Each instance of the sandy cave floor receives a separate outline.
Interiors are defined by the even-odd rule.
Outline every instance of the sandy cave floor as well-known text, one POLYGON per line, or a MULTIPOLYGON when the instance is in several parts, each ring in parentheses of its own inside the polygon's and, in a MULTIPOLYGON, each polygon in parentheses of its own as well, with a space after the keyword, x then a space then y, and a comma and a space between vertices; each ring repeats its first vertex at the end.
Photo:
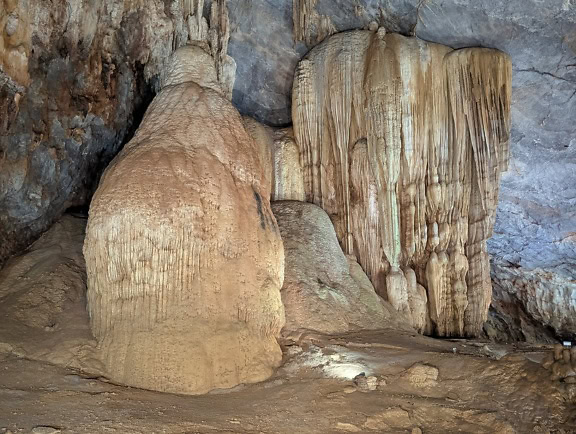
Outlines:
POLYGON ((551 347, 506 346, 476 341, 438 340, 390 331, 382 331, 337 337, 303 335, 284 343, 285 362, 273 378, 266 382, 200 396, 185 396, 166 394, 119 386, 77 371, 0 352, 0 432, 29 432, 35 427, 52 427, 64 433, 94 433, 105 432, 128 433, 314 433, 369 432, 418 433, 418 428, 425 433, 468 432, 477 433, 576 432, 576 410, 571 386, 549 379, 549 373, 538 363, 551 347), (377 379, 370 379, 372 390, 367 390, 366 381, 351 381, 360 371, 377 379))

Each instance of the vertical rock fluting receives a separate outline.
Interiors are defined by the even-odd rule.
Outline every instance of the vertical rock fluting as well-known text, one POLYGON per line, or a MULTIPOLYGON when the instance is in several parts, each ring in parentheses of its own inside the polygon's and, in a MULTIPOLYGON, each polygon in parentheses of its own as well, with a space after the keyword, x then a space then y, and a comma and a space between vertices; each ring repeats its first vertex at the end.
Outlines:
POLYGON ((292 17, 294 33, 293 33, 295 42, 303 42, 310 46, 315 45, 336 32, 336 30, 329 16, 319 14, 316 9, 317 0, 293 0, 292 9, 293 13, 292 17))
POLYGON ((379 30, 375 32, 356 31, 335 35, 312 50, 298 65, 293 92, 293 113, 295 137, 300 150, 306 199, 323 207, 330 215, 344 252, 356 255, 378 291, 398 310, 404 313, 418 330, 443 336, 477 335, 480 331, 489 306, 491 291, 486 240, 491 236, 500 174, 507 167, 511 70, 508 56, 495 50, 473 48, 454 51, 447 47, 379 30))
MULTIPOLYGON (((461 148, 465 148, 470 155, 468 159, 471 163, 469 187, 468 222, 467 234, 462 230, 458 241, 460 262, 468 261, 468 274, 460 268, 457 261, 455 270, 460 274, 458 286, 467 290, 468 306, 464 312, 460 311, 458 315, 464 315, 465 335, 478 335, 481 331, 490 303, 492 293, 489 258, 486 247, 486 240, 492 236, 496 207, 497 207, 500 173, 508 169, 509 138, 510 126, 509 121, 510 99, 511 67, 508 57, 495 50, 474 48, 457 50, 449 54, 446 59, 449 88, 450 121, 461 148)), ((459 236, 455 233, 452 238, 459 236)))
MULTIPOLYGON (((274 145, 273 132, 272 128, 260 123, 252 118, 244 115, 242 118, 245 129, 253 139, 258 151, 259 162, 263 170, 261 181, 264 186, 270 191, 270 195, 272 195, 273 164, 272 155, 274 145)), ((265 199, 270 199, 270 196, 265 199)))
POLYGON ((300 158, 300 152, 297 144, 294 138, 292 128, 274 130, 273 137, 272 159, 273 158, 272 200, 293 200, 304 201, 305 197, 302 166, 300 158))
POLYGON ((211 54, 214 60, 216 70, 216 74, 224 95, 227 99, 231 100, 234 86, 236 71, 236 64, 233 58, 228 55, 228 44, 230 37, 230 22, 229 18, 227 0, 215 0, 210 3, 210 22, 203 16, 205 0, 181 0, 181 8, 187 23, 188 28, 189 40, 193 43, 205 47, 211 54))
POLYGON ((88 278, 88 304, 93 332, 102 347, 103 361, 110 378, 121 383, 154 390, 193 394, 266 379, 282 359, 276 337, 284 323, 284 312, 280 296, 283 279, 283 249, 279 231, 269 205, 270 189, 257 145, 245 128, 239 115, 218 86, 217 74, 212 57, 199 46, 180 48, 173 56, 163 87, 152 103, 134 137, 107 169, 92 202, 84 249, 88 278))
POLYGON ((250 117, 244 116, 243 121, 246 129, 252 136, 260 152, 261 165, 265 168, 264 182, 271 186, 271 195, 270 200, 276 201, 283 200, 291 200, 304 201, 303 173, 300 158, 300 152, 293 135, 292 128, 280 128, 276 129, 262 124, 250 117))
POLYGON ((211 50, 215 63, 218 79, 221 84, 222 90, 227 99, 231 100, 234 86, 236 70, 236 64, 233 58, 227 54, 230 35, 230 23, 228 13, 227 0, 213 0, 211 7, 210 27, 208 33, 211 50))

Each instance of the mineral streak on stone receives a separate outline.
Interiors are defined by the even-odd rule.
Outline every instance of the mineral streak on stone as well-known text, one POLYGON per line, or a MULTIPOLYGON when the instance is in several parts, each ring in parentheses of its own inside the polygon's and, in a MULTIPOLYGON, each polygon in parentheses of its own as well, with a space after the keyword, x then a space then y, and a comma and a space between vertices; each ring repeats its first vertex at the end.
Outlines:
POLYGON ((230 23, 228 13, 227 0, 213 0, 211 6, 210 28, 208 32, 209 40, 212 53, 215 63, 217 75, 222 87, 224 94, 227 99, 231 100, 234 86, 236 70, 236 64, 234 59, 227 54, 230 35, 230 23))
POLYGON ((293 0, 292 11, 293 9, 293 20, 294 38, 295 42, 303 41, 309 46, 315 45, 336 32, 336 30, 329 16, 319 14, 316 9, 317 0, 293 0))
POLYGON ((292 128, 274 128, 266 126, 247 116, 243 116, 243 120, 246 130, 250 133, 259 149, 259 154, 262 166, 265 170, 263 181, 271 186, 271 200, 295 200, 304 201, 305 196, 304 191, 302 165, 300 159, 300 151, 295 141, 292 128))
POLYGON ((86 205, 95 190, 101 173, 125 142, 130 138, 157 89, 157 77, 174 48, 183 45, 188 38, 178 1, 148 0, 104 0, 96 2, 65 0, 50 2, 40 0, 0 1, 0 267, 11 256, 24 250, 56 221, 67 208, 86 205))
POLYGON ((264 125, 249 117, 243 115, 242 119, 246 130, 252 137, 258 149, 258 155, 263 172, 262 183, 266 185, 268 189, 273 189, 272 185, 273 171, 273 156, 272 156, 274 144, 273 133, 274 135, 273 129, 264 125))
POLYGON ((414 328, 442 336, 473 336, 480 333, 490 303, 491 289, 486 241, 492 234, 500 173, 507 168, 508 154, 511 68, 508 56, 496 50, 472 48, 453 51, 448 47, 394 34, 388 34, 381 28, 377 32, 355 31, 335 35, 313 49, 298 65, 293 92, 294 133, 300 150, 306 199, 323 207, 330 215, 345 254, 355 254, 379 293, 410 319, 414 328))
POLYGON ((88 304, 93 332, 102 348, 107 375, 114 381, 142 388, 179 393, 195 394, 266 379, 280 363, 282 355, 275 338, 284 324, 284 312, 280 294, 283 278, 283 246, 269 202, 270 190, 257 146, 244 127, 240 115, 214 84, 217 76, 212 58, 197 47, 183 47, 173 56, 161 90, 152 103, 135 135, 107 169, 92 202, 84 248, 88 279, 88 304))

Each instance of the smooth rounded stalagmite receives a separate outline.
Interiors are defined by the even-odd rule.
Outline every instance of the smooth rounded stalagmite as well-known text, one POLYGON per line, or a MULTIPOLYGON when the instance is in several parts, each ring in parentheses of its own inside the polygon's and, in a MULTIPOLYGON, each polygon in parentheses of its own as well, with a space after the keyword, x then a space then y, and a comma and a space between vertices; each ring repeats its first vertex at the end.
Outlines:
POLYGON ((299 201, 277 201, 272 203, 272 209, 277 220, 283 239, 285 251, 285 279, 282 291, 282 297, 286 312, 286 324, 282 332, 285 337, 306 331, 310 331, 333 335, 361 330, 374 330, 393 327, 396 331, 413 332, 406 324, 406 318, 398 314, 392 306, 377 295, 372 284, 353 256, 345 256, 339 244, 332 223, 326 212, 316 205, 299 201))
POLYGON ((229 388, 241 383, 262 381, 270 376, 282 359, 276 337, 284 323, 284 312, 280 296, 283 279, 283 245, 269 202, 270 184, 262 181, 264 173, 254 140, 245 130, 240 116, 217 86, 212 58, 200 48, 190 46, 177 50, 163 82, 164 86, 151 105, 134 137, 106 170, 91 205, 84 251, 88 276, 88 304, 93 332, 101 345, 102 356, 109 378, 120 383, 143 388, 177 393, 198 394, 217 388, 229 388))

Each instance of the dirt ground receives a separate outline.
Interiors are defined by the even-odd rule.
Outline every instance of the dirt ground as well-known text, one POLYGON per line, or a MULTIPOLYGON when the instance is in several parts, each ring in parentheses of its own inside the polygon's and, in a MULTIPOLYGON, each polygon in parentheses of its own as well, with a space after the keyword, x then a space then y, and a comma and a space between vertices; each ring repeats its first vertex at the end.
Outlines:
POLYGON ((462 432, 471 433, 576 433, 576 412, 573 386, 552 380, 539 363, 550 347, 505 346, 475 341, 434 339, 391 331, 381 331, 338 337, 303 335, 284 342, 285 362, 273 378, 266 382, 200 396, 183 396, 159 393, 114 385, 101 378, 95 378, 77 371, 0 352, 0 432, 125 433, 337 433, 343 432, 440 433, 462 432))
POLYGON ((342 433, 350 432, 431 433, 567 433, 576 432, 576 385, 551 380, 551 373, 539 364, 552 346, 498 345, 490 342, 430 339, 399 328, 334 337, 295 332, 282 342, 285 362, 272 378, 265 382, 199 396, 171 395, 115 385, 103 378, 98 346, 91 334, 86 307, 86 280, 82 248, 85 220, 67 215, 21 256, 11 259, 0 272, 0 434, 33 432, 37 434, 76 433, 342 433))

